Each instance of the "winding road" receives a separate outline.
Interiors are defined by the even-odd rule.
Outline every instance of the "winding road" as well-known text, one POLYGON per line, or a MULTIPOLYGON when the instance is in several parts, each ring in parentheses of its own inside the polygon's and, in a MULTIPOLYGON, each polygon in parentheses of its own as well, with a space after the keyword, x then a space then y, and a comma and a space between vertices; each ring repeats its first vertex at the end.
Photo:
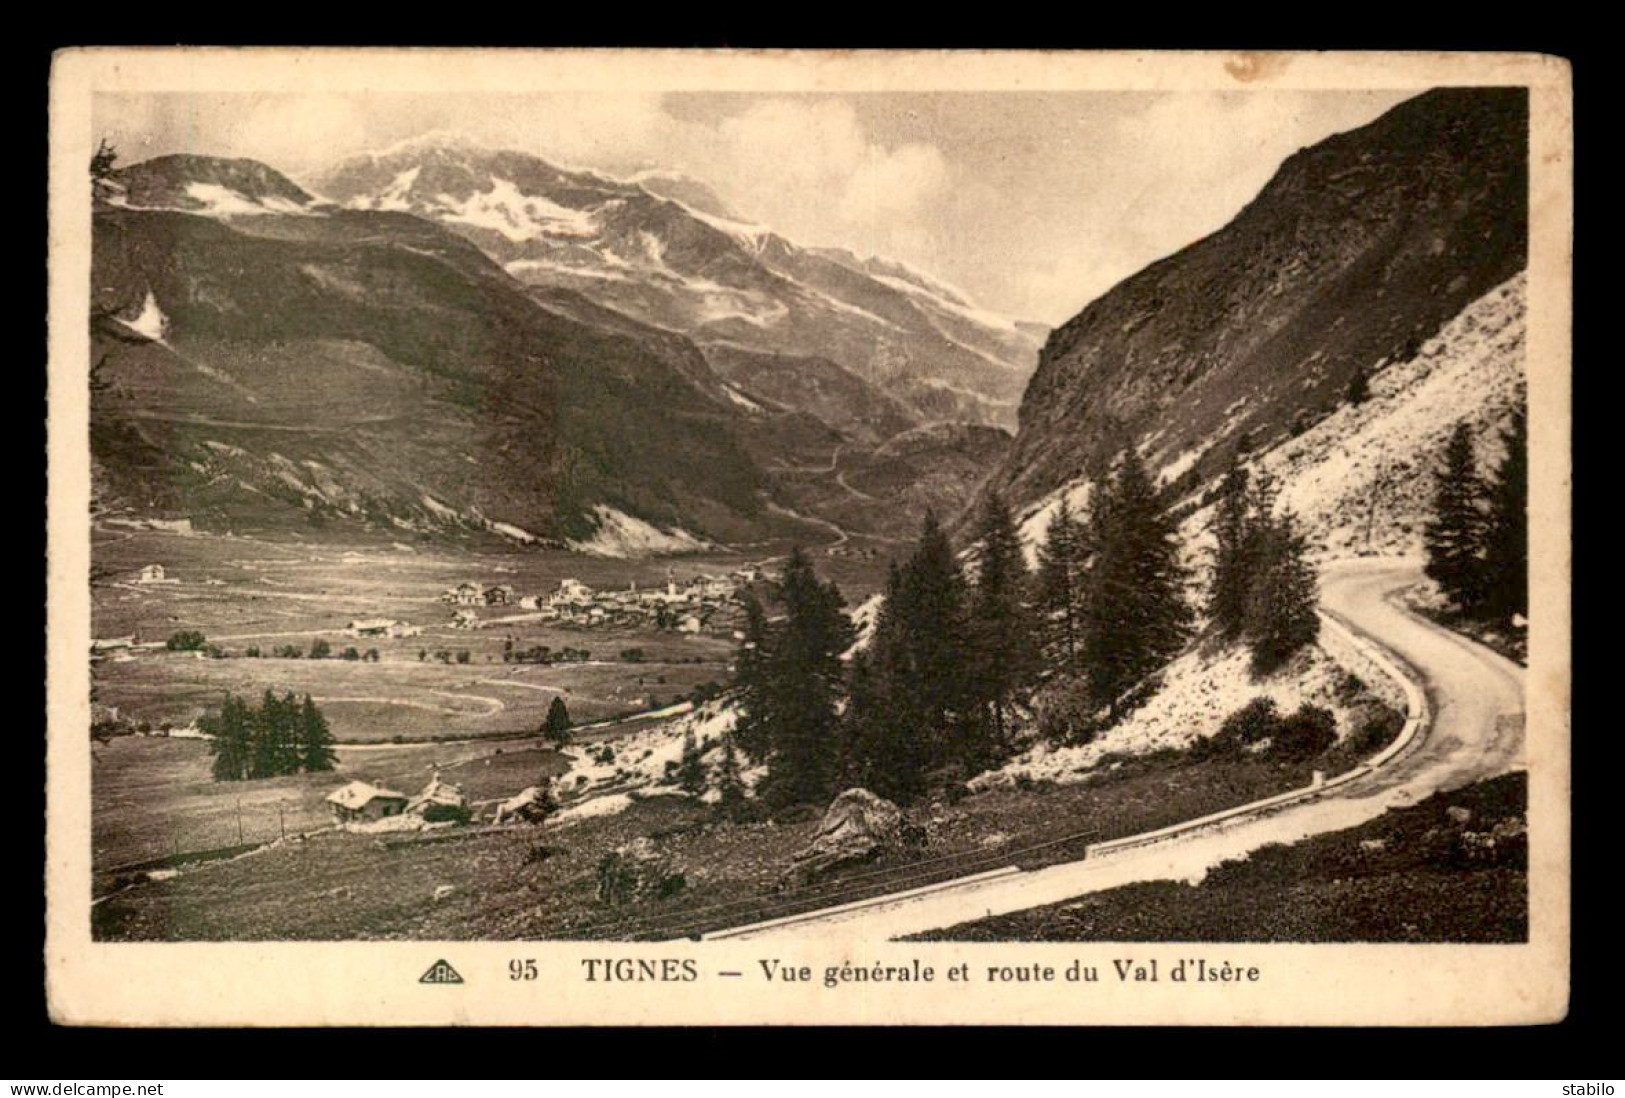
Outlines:
POLYGON ((807 915, 711 933, 706 938, 837 937, 860 941, 891 939, 1062 901, 1131 883, 1162 879, 1198 880, 1211 867, 1270 843, 1293 843, 1313 835, 1351 828, 1392 809, 1523 766, 1524 671, 1518 665, 1399 606, 1397 594, 1421 580, 1419 565, 1412 560, 1376 559, 1331 563, 1322 572, 1321 599, 1324 611, 1405 663, 1425 691, 1430 717, 1410 744, 1369 773, 1305 799, 1236 816, 1208 826, 1077 861, 1026 872, 1006 871, 807 915))

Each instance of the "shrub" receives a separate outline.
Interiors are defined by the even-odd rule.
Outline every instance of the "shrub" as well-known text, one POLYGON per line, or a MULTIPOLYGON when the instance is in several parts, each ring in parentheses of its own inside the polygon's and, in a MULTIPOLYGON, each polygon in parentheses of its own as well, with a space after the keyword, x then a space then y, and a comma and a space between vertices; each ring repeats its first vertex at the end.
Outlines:
POLYGON ((1290 758, 1309 758, 1326 750, 1336 743, 1336 720, 1334 714, 1326 708, 1306 704, 1281 722, 1272 737, 1272 751, 1290 758))
POLYGON ((1098 732, 1093 706, 1083 682, 1075 677, 1050 682, 1036 694, 1033 701, 1038 732, 1046 740, 1057 743, 1084 744, 1092 740, 1098 732))
POLYGON ((1254 699, 1225 719, 1216 738, 1242 745, 1251 744, 1273 737, 1280 723, 1276 704, 1272 698, 1261 696, 1254 699))
POLYGON ((424 821, 428 823, 450 822, 457 824, 467 824, 473 816, 469 806, 460 805, 430 804, 424 809, 423 816, 424 821))
POLYGON ((459 650, 456 654, 456 662, 459 664, 468 664, 470 660, 471 654, 469 650, 459 650))
POLYGON ((330 657, 332 653, 332 647, 330 643, 324 639, 318 639, 313 641, 310 647, 310 659, 325 659, 330 657))
POLYGON ((1384 705, 1366 716, 1346 740, 1346 748, 1352 754, 1358 757, 1374 754, 1393 740, 1403 726, 1405 719, 1402 714, 1384 705))
POLYGON ((206 644, 206 639, 203 633, 193 630, 181 630, 172 634, 166 642, 166 649, 173 651, 195 651, 202 650, 206 644))
POLYGON ((360 659, 360 654, 357 648, 353 646, 347 646, 341 654, 341 658, 346 661, 356 661, 360 659))

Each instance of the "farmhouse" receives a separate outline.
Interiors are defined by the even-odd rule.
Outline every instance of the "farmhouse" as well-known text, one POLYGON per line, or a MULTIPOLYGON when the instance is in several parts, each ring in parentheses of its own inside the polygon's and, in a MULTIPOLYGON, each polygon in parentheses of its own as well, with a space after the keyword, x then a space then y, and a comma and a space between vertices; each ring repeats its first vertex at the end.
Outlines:
POLYGON ((409 804, 406 795, 358 779, 349 783, 327 797, 335 822, 341 825, 362 822, 367 822, 401 814, 409 804))
POLYGON ((480 585, 469 582, 463 582, 456 587, 448 590, 442 594, 441 600, 450 604, 466 606, 481 605, 486 603, 486 595, 484 590, 480 585))
POLYGON ((164 566, 160 564, 149 564, 141 569, 136 579, 137 583, 145 584, 162 583, 166 581, 166 572, 164 566))
POLYGON ((376 619, 360 619, 349 622, 347 629, 349 635, 360 638, 387 637, 397 638, 419 635, 422 629, 406 622, 392 619, 374 618, 376 619))
POLYGON ((485 590, 483 594, 485 603, 489 605, 507 605, 513 600, 514 589, 511 585, 499 584, 485 590))
POLYGON ((430 781, 406 806, 407 812, 425 816, 456 813, 467 807, 467 798, 462 789, 441 779, 439 773, 435 772, 430 781))

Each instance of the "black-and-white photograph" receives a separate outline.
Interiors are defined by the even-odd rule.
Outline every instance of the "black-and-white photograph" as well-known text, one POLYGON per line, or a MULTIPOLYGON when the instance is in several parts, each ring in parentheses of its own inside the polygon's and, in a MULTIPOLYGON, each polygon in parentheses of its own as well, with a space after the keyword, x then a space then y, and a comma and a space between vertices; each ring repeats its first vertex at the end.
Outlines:
MULTIPOLYGON (((90 934, 93 942, 616 941, 805 940, 1044 943, 1522 943, 1531 939, 1525 683, 1530 625, 1528 308, 1530 91, 1521 85, 1349 90, 1248 85, 1196 90, 875 90, 95 92, 89 158, 90 934)), ((423 981, 460 982, 451 953, 423 981)))

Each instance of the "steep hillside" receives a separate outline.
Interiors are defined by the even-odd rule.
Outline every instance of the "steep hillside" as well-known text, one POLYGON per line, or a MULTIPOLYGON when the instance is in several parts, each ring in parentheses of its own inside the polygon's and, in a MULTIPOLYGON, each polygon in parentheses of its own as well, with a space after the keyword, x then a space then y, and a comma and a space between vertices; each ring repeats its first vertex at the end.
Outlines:
POLYGON ((668 332, 655 337, 579 309, 544 305, 470 243, 430 221, 399 212, 350 210, 322 205, 263 164, 168 156, 119 172, 94 211, 93 328, 93 445, 102 506, 184 514, 203 525, 227 528, 354 521, 423 532, 483 529, 518 539, 589 539, 610 513, 630 515, 680 538, 725 538, 762 530, 768 482, 737 436, 738 410, 693 344, 668 332))
POLYGON ((848 531, 866 533, 881 540, 902 544, 914 542, 928 509, 940 516, 956 514, 968 508, 990 473, 1009 450, 1012 436, 997 428, 965 424, 932 424, 899 434, 877 448, 842 447, 829 458, 829 465, 784 476, 781 487, 801 511, 817 515, 848 531))
POLYGON ((721 343, 709 346, 705 355, 716 371, 745 395, 806 412, 831 428, 842 430, 855 442, 873 446, 920 425, 919 414, 828 358, 772 354, 721 343))
POLYGON ((878 386, 920 418, 1009 424, 1038 349, 1032 328, 975 308, 960 293, 896 262, 858 257, 842 250, 801 248, 770 230, 732 217, 703 183, 671 173, 646 172, 629 181, 558 168, 530 155, 430 140, 347 160, 320 175, 312 184, 322 195, 353 209, 405 211, 435 219, 477 244, 514 276, 537 285, 568 288, 647 323, 681 332, 708 350, 719 343, 765 354, 827 359, 878 386))
POLYGON ((1322 418, 1340 403, 1353 374, 1412 359, 1449 319, 1524 268, 1526 248, 1527 96, 1523 89, 1440 89, 1407 101, 1365 127, 1326 140, 1289 158, 1257 198, 1224 228, 1122 282, 1052 334, 1024 397, 1017 440, 993 482, 1030 511, 1067 486, 1081 487, 1126 446, 1136 446, 1165 481, 1184 491, 1209 481, 1237 451, 1265 449, 1322 418))

